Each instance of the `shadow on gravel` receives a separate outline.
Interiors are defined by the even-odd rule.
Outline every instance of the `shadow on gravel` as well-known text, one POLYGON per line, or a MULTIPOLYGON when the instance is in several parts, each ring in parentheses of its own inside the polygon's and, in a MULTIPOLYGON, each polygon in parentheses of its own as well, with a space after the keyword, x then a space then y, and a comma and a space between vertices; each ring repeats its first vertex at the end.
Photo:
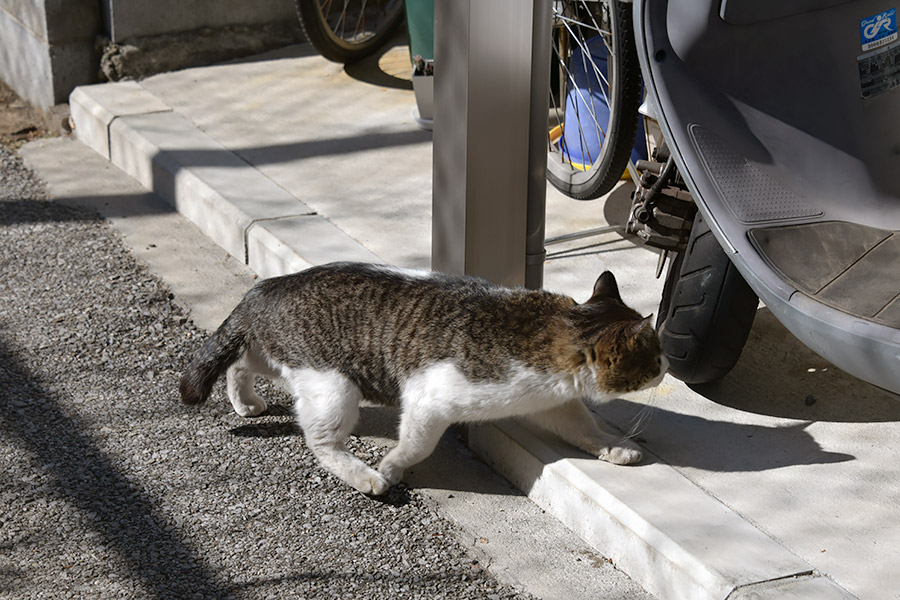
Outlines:
MULTIPOLYGON (((439 573, 431 572, 424 572, 420 574, 403 574, 396 572, 386 572, 363 576, 363 581, 376 581, 385 582, 387 589, 392 589, 396 586, 408 586, 412 591, 406 593, 413 594, 416 587, 426 583, 454 582, 471 578, 473 573, 479 572, 482 568, 477 559, 466 569, 457 568, 444 570, 439 573)), ((324 570, 300 573, 278 577, 260 578, 233 586, 236 591, 252 589, 256 590, 271 586, 287 583, 298 585, 313 582, 320 582, 326 586, 328 581, 341 580, 360 580, 360 574, 355 572, 342 572, 334 570, 324 570)))
POLYGON ((80 428, 78 423, 65 414, 53 394, 44 390, 0 339, 0 435, 23 447, 45 466, 52 475, 56 494, 82 512, 86 522, 100 535, 102 542, 129 564, 131 573, 157 598, 229 598, 229 593, 215 582, 211 573, 205 569, 189 547, 178 538, 172 526, 154 508, 151 500, 125 478, 80 428))
POLYGON ((95 221, 100 219, 95 213, 80 211, 56 210, 50 214, 47 209, 48 205, 55 206, 55 203, 45 202, 37 202, 33 200, 12 200, 3 202, 0 212, 0 226, 4 226, 50 222, 57 223, 62 222, 95 221))
POLYGON ((296 437, 302 436, 299 428, 293 420, 286 422, 273 422, 253 423, 246 425, 237 426, 229 430, 230 433, 238 437, 257 438, 296 437))

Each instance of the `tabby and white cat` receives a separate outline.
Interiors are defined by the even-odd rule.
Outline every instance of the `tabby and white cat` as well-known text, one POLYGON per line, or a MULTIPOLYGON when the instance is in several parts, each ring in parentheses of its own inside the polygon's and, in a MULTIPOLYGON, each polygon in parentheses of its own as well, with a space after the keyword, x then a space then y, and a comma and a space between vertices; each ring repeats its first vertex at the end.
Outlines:
POLYGON ((649 321, 622 303, 614 276, 608 270, 597 279, 591 299, 580 305, 569 297, 544 291, 503 288, 480 279, 365 264, 334 263, 258 283, 193 358, 181 380, 180 391, 185 404, 205 402, 218 376, 227 372, 227 395, 239 416, 256 416, 267 410, 266 402, 253 391, 256 375, 280 381, 294 397, 296 414, 308 446, 325 468, 362 493, 379 495, 401 479, 404 469, 428 457, 449 424, 523 416, 588 453, 616 464, 635 463, 643 456, 637 446, 601 430, 581 399, 599 399, 657 384, 663 375, 658 339, 649 321), (345 444, 356 423, 361 398, 401 407, 399 442, 374 470, 349 452, 345 444))

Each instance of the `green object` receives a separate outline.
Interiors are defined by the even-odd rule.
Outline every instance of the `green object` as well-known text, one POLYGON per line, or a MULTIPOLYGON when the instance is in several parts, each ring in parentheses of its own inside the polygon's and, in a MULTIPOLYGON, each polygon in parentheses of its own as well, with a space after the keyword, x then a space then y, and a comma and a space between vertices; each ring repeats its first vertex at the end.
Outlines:
POLYGON ((410 58, 420 56, 427 61, 433 61, 434 57, 434 0, 405 0, 406 12, 410 43, 410 58))

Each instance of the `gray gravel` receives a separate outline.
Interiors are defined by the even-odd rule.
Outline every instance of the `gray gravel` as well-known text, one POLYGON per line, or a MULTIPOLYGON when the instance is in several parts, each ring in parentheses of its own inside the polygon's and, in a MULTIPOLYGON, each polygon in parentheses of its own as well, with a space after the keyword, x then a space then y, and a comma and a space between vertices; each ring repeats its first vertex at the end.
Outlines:
MULTIPOLYGON (((218 400, 194 410, 182 407, 176 397, 177 380, 188 356, 205 334, 194 326, 161 283, 138 264, 113 231, 96 214, 57 205, 9 149, 0 146, 0 455, 0 598, 527 598, 498 582, 479 565, 474 553, 456 542, 453 526, 439 517, 415 490, 396 489, 381 503, 348 489, 315 464, 290 416, 288 398, 276 395, 269 414, 250 421, 237 417, 217 389, 218 400)), ((355 439, 354 450, 373 463, 383 450, 355 439)))

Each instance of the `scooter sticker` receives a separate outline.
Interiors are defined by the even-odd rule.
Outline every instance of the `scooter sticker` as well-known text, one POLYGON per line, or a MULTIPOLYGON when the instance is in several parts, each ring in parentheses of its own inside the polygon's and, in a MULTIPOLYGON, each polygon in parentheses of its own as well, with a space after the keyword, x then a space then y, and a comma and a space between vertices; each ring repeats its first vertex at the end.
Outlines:
POLYGON ((862 55, 858 57, 858 64, 862 98, 869 98, 896 88, 900 85, 900 44, 893 44, 875 52, 862 55))
POLYGON ((897 24, 897 14, 896 7, 860 21, 860 31, 862 50, 867 51, 873 50, 884 46, 898 39, 897 24))

